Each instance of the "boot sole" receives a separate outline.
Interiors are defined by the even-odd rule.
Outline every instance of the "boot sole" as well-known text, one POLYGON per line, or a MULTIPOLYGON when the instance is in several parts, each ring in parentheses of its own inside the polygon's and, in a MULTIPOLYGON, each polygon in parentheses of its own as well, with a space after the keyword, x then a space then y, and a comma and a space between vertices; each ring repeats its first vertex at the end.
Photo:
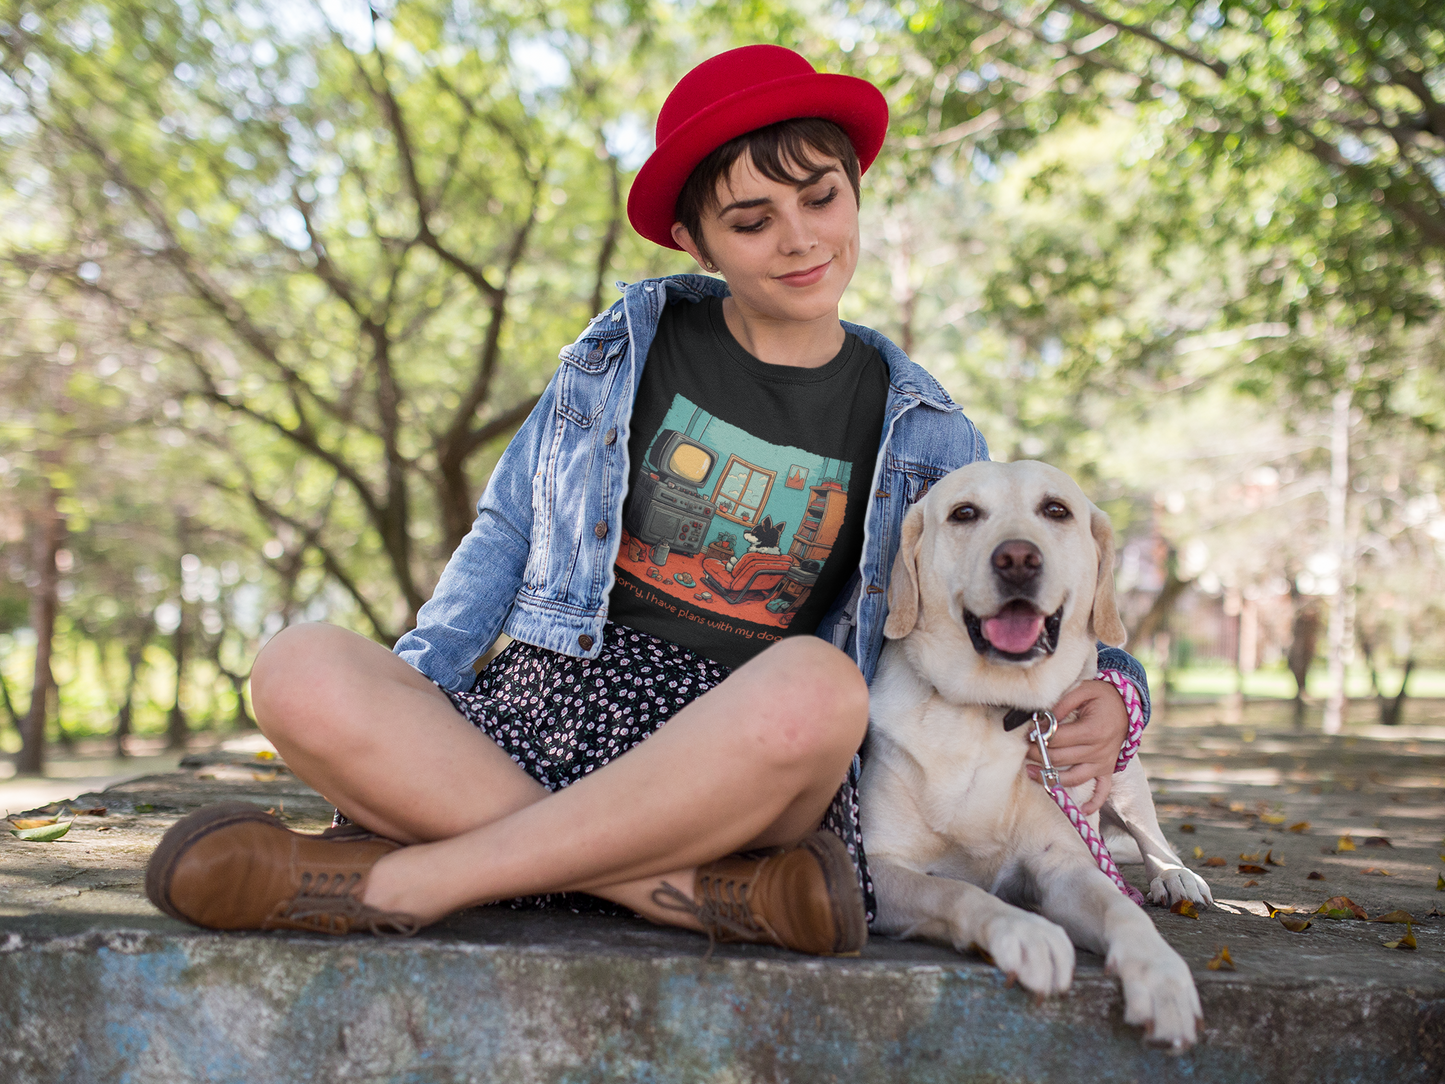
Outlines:
POLYGON ((803 842, 817 860, 829 890, 830 899, 835 900, 839 927, 835 950, 825 955, 838 956, 858 956, 867 941, 867 920, 857 873, 846 846, 838 836, 828 830, 819 830, 803 842))
POLYGON ((173 906, 169 898, 169 887, 175 866, 193 844, 215 831, 250 821, 264 822, 283 831, 289 831, 280 821, 257 806, 241 802, 221 802, 198 809, 180 819, 167 830, 148 862, 145 881, 145 893, 152 904, 171 917, 194 924, 194 920, 173 906))

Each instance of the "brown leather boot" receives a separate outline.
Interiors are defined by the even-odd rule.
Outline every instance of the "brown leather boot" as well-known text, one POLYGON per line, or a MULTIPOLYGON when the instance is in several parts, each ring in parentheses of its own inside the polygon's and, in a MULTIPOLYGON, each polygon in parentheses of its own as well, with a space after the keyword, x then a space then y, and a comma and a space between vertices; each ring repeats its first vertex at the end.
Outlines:
POLYGON ((865 912, 856 872, 843 842, 833 833, 820 830, 792 847, 731 855, 697 868, 693 901, 667 883, 653 892, 653 900, 661 906, 690 912, 701 922, 711 941, 765 943, 816 955, 857 955, 868 939, 865 912))
POLYGON ((239 802, 224 802, 199 809, 182 818, 166 832, 147 865, 146 895, 157 908, 174 917, 211 929, 290 929, 341 935, 356 930, 411 935, 422 925, 411 915, 381 911, 360 902, 365 882, 374 862, 402 845, 353 826, 330 829, 317 835, 294 832, 259 807, 239 802))

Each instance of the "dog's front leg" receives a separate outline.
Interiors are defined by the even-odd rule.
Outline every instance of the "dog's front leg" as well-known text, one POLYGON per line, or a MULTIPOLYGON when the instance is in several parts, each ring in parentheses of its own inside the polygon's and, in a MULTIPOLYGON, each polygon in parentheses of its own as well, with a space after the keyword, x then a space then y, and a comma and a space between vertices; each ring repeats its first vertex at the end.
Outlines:
POLYGON ((1101 818, 1119 825, 1138 843, 1149 880, 1149 898, 1156 904, 1171 904, 1186 898, 1200 905, 1213 905, 1210 887, 1198 874, 1184 866, 1164 837, 1149 790, 1147 776, 1138 758, 1134 757, 1123 772, 1115 775, 1109 797, 1101 811, 1101 818))
POLYGON ((1105 955, 1107 972, 1119 976, 1124 991, 1126 1023, 1144 1027, 1152 1041, 1179 1051, 1195 1043, 1197 1024, 1203 1013, 1188 965, 1164 940, 1145 911, 1122 894, 1114 883, 1089 861, 1087 852, 1059 856, 1057 846, 1043 856, 1033 872, 1040 891, 1042 913, 1065 928, 1076 944, 1105 955))
POLYGON ((969 882, 923 873, 870 852, 869 863, 879 905, 874 930, 895 938, 918 937, 950 945, 960 952, 975 946, 989 954, 996 966, 1027 989, 1042 996, 1063 993, 1071 985, 1075 955, 1067 934, 1052 922, 1011 905, 969 882))

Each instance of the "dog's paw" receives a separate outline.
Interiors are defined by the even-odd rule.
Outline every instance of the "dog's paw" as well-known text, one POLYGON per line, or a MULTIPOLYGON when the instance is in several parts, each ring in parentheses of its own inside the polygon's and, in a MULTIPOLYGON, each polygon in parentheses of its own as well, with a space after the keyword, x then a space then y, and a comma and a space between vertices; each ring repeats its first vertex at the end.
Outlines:
POLYGON ((1161 941, 1158 945, 1140 944, 1128 949, 1110 952, 1105 968, 1121 980, 1125 1002, 1125 1021, 1129 1024, 1143 1027, 1150 1042, 1179 1053, 1192 1046, 1197 1039, 1197 1026, 1203 1016, 1197 992, 1187 964, 1161 941))
POLYGON ((984 920, 977 943, 991 956, 995 966, 1026 989, 1042 997, 1066 992, 1072 982, 1075 960, 1074 948, 1066 932, 1058 925, 1040 916, 1010 907, 1008 912, 984 920))
POLYGON ((1198 905, 1212 906, 1214 901, 1209 887, 1202 877, 1182 865, 1161 865, 1156 868, 1149 885, 1149 899, 1156 904, 1170 906, 1183 899, 1187 899, 1198 905))

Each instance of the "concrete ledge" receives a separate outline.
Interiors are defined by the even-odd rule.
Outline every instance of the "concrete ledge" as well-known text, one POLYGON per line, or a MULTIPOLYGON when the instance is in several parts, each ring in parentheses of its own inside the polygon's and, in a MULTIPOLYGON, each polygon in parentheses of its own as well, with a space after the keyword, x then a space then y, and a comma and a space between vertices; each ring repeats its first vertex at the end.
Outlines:
MULTIPOLYGON (((704 964, 699 939, 626 920, 488 909, 473 911, 416 940, 328 939, 291 935, 162 934, 118 929, 70 935, 0 932, 0 1077, 10 1083, 244 1081, 254 1084, 362 1082, 710 1081, 749 1084, 778 1081, 1121 1082, 1163 1078, 1250 1084, 1254 1082, 1437 1082, 1445 1078, 1445 977, 1437 965, 1440 945, 1422 946, 1434 960, 1411 959, 1421 983, 1197 972, 1207 1023, 1200 1046, 1180 1059, 1150 1048, 1124 1023, 1117 985, 1085 954, 1071 994, 1039 1006, 984 964, 924 945, 876 942, 857 960, 815 960, 753 946, 725 947, 704 964)), ((1198 952, 1177 945, 1194 964, 1198 952)))

